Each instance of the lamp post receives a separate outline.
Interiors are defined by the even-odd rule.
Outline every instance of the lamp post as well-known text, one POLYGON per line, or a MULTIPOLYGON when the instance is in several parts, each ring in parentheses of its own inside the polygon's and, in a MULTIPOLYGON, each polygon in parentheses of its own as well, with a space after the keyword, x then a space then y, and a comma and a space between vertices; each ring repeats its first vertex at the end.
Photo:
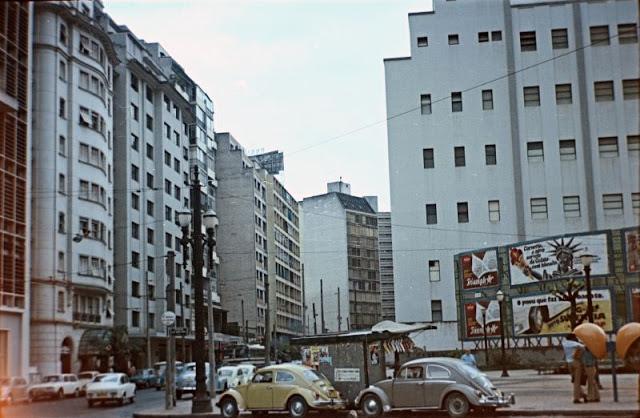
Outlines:
MULTIPOLYGON (((217 224, 217 217, 213 211, 208 211, 203 218, 201 200, 201 185, 198 178, 199 174, 198 166, 194 166, 193 180, 190 185, 191 204, 193 209, 193 213, 186 208, 178 213, 178 221, 182 229, 182 237, 181 241, 184 257, 187 257, 187 248, 190 244, 192 249, 193 284, 195 311, 195 341, 193 349, 195 358, 196 388, 192 403, 192 413, 212 412, 211 400, 207 392, 205 365, 205 344, 204 331, 206 324, 202 270, 204 263, 204 244, 209 245, 210 255, 215 245, 213 234, 214 229, 217 224), (203 236, 202 231, 203 221, 207 232, 207 237, 203 236), (189 237, 189 229, 191 225, 191 237, 189 237)), ((213 327, 208 331, 213 333, 213 327)), ((215 374, 210 378, 215 380, 215 374)))
POLYGON ((589 323, 593 323, 593 307, 592 303, 591 280, 590 274, 591 272, 591 264, 593 260, 593 255, 587 253, 580 255, 581 264, 582 264, 584 268, 585 278, 587 297, 587 315, 589 323))
POLYGON ((481 311, 483 324, 484 346, 485 358, 485 362, 487 366, 489 365, 488 344, 486 328, 486 312, 487 308, 481 305, 480 307, 481 311))
POLYGON ((215 212, 211 209, 208 209, 203 216, 203 221, 206 231, 206 236, 205 240, 208 250, 208 259, 209 263, 207 272, 208 274, 208 304, 207 308, 209 328, 208 330, 209 354, 209 394, 214 394, 217 377, 215 371, 216 367, 215 352, 215 326, 213 310, 213 283, 215 276, 215 267, 214 254, 216 242, 215 235, 215 229, 218 224, 218 219, 215 212))
POLYGON ((501 353, 502 373, 501 377, 509 377, 506 364, 505 341, 505 328, 504 330, 505 323, 503 315, 503 303, 505 299, 504 293, 500 289, 496 293, 496 298, 498 302, 499 306, 500 323, 501 337, 501 353))

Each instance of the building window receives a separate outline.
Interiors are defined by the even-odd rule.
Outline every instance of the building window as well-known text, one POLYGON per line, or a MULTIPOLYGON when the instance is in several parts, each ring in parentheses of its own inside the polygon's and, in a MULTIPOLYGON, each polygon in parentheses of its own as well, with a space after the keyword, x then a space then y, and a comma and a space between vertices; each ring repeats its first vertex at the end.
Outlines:
POLYGON ((492 110, 493 108, 493 97, 492 90, 483 90, 482 93, 482 109, 485 110, 492 110))
POLYGON ((638 43, 638 36, 637 27, 636 23, 632 23, 628 24, 618 24, 618 35, 619 43, 621 44, 638 43))
POLYGON ((462 112, 463 108, 462 97, 462 93, 460 92, 452 92, 451 95, 452 112, 462 112))
POLYGON ((140 312, 138 311, 131 311, 131 326, 134 327, 140 327, 140 312))
POLYGON ((598 82, 594 82, 595 101, 598 102, 609 101, 613 101, 615 96, 614 95, 614 88, 613 81, 602 81, 598 82))
POLYGON ((154 244, 155 240, 155 237, 154 230, 150 228, 147 228, 147 243, 150 244, 154 244))
POLYGON ((497 158, 496 145, 491 144, 489 145, 485 145, 485 161, 486 165, 496 165, 497 163, 497 158))
POLYGON ((131 234, 132 238, 139 239, 139 225, 138 223, 132 222, 131 225, 131 234))
POLYGON ((131 116, 135 121, 139 121, 139 110, 137 106, 134 104, 132 103, 130 104, 131 108, 131 116))
POLYGON ((432 300, 431 303, 431 310, 432 322, 440 322, 443 320, 442 313, 442 301, 440 300, 432 300))
POLYGON ((574 139, 559 140, 559 152, 561 161, 576 160, 576 145, 574 139))
POLYGON ((133 164, 131 166, 131 176, 132 180, 139 182, 139 167, 133 164))
POLYGON ((58 151, 59 155, 66 157, 67 153, 67 148, 66 137, 62 135, 60 135, 58 139, 58 151))
POLYGON ((501 41, 502 39, 502 32, 500 31, 492 31, 491 33, 491 37, 492 41, 501 41))
POLYGON ((58 233, 65 233, 66 227, 65 213, 63 212, 59 212, 58 217, 58 233))
POLYGON ((590 36, 591 44, 595 46, 604 46, 610 44, 609 33, 609 27, 606 25, 602 26, 594 26, 590 27, 590 36))
POLYGON ((63 194, 67 193, 66 192, 66 179, 64 174, 60 173, 59 172, 58 183, 58 191, 63 194))
POLYGON ((146 146, 146 157, 152 160, 153 160, 153 158, 154 150, 152 145, 147 143, 146 146))
POLYGON ((464 167, 466 164, 465 154, 465 150, 464 146, 457 146, 459 147, 454 147, 454 163, 455 167, 464 167))
POLYGON ((431 102, 431 95, 429 94, 421 94, 420 97, 420 102, 421 114, 430 114, 432 113, 431 102))
POLYGON ((153 103, 153 92, 151 88, 147 84, 146 89, 146 100, 150 102, 151 103, 153 103))
POLYGON ((544 153, 543 142, 539 141, 533 142, 527 142, 527 157, 529 162, 544 162, 544 153))
POLYGON ((65 253, 61 251, 58 252, 57 267, 57 271, 60 272, 65 272, 66 267, 65 266, 65 253))
POLYGON ((480 43, 489 42, 489 33, 487 32, 478 32, 478 42, 480 43))
POLYGON ((62 313, 66 312, 65 311, 65 300, 64 291, 58 291, 57 302, 57 312, 62 313))
POLYGON ((459 43, 459 38, 458 34, 449 34, 448 37, 448 44, 451 45, 458 45, 459 43))
POLYGON ((418 37, 417 40, 417 46, 420 47, 427 47, 428 45, 428 37, 424 36, 422 37, 418 37))
POLYGON ((139 149, 139 137, 134 134, 131 134, 131 147, 136 151, 140 150, 139 149))
POLYGON ((66 46, 68 41, 67 27, 63 24, 61 24, 59 28, 59 42, 64 45, 66 46))
POLYGON ((469 222, 469 218, 468 203, 466 202, 458 202, 457 205, 457 211, 458 223, 467 223, 469 222))
POLYGON ((154 214, 154 204, 152 201, 148 200, 147 203, 147 215, 152 216, 153 218, 154 214))
POLYGON ((632 206, 632 210, 635 215, 636 215, 640 214, 640 193, 633 193, 631 194, 632 206))
POLYGON ((136 210, 139 210, 139 195, 134 193, 132 193, 131 196, 131 200, 132 208, 136 210))
POLYGON ((580 200, 579 196, 563 196, 563 204, 564 216, 568 218, 579 217, 581 216, 580 205, 580 200))
POLYGON ((523 88, 524 98, 524 106, 527 107, 540 106, 540 93, 539 86, 529 86, 523 88))
POLYGON ((146 117, 146 128, 151 131, 153 131, 153 117, 147 114, 146 117))
POLYGON ((172 216, 173 212, 170 206, 165 206, 165 219, 166 221, 170 221, 172 220, 172 216))
POLYGON ((428 261, 429 271, 429 278, 430 282, 435 282, 440 281, 440 269, 439 260, 430 260, 428 261))
POLYGON ((137 92, 138 92, 139 88, 139 83, 138 79, 136 75, 132 73, 130 73, 130 85, 133 90, 137 92))
POLYGON ((565 49, 569 47, 568 40, 568 33, 566 28, 561 29, 554 29, 551 31, 552 43, 552 49, 565 49))
POLYGON ((66 113, 67 115, 66 108, 66 101, 64 98, 60 97, 59 100, 59 117, 64 118, 66 118, 66 113))
POLYGON ((623 81, 623 96, 624 100, 628 100, 637 99, 640 97, 640 79, 627 79, 623 81))
POLYGON ((532 219, 548 219, 547 202, 547 198, 530 198, 530 205, 531 215, 532 219))
POLYGON ((171 188, 172 184, 169 180, 165 179, 164 181, 165 187, 165 193, 170 194, 171 194, 172 186, 171 188))
POLYGON ((164 127, 165 135, 166 139, 171 140, 171 130, 170 126, 166 123, 163 123, 164 127))
POLYGON ((437 215, 436 204, 426 204, 426 220, 427 224, 437 224, 437 215))
POLYGON ((67 65, 65 61, 60 60, 59 63, 59 77, 61 80, 66 82, 67 80, 67 65))
POLYGON ((572 104, 572 88, 571 84, 558 84, 555 86, 556 96, 556 104, 572 104))
POLYGON ((427 149, 423 149, 423 167, 426 169, 430 168, 434 168, 434 152, 433 148, 425 148, 427 149))
POLYGON ((520 43, 522 52, 531 51, 536 51, 537 47, 536 40, 536 31, 526 31, 524 32, 520 32, 520 43))
POLYGON ((148 316, 148 326, 150 329, 154 329, 155 327, 155 314, 153 313, 149 313, 148 316))
POLYGON ((150 272, 154 272, 155 268, 154 267, 154 257, 150 256, 148 256, 147 259, 147 270, 150 272))
POLYGON ((167 233, 165 233, 165 245, 166 247, 171 248, 173 244, 173 238, 171 234, 167 233))
POLYGON ((131 284, 131 296, 134 297, 138 298, 141 296, 140 291, 140 283, 135 281, 132 281, 131 284))
POLYGON ((628 136, 627 137, 627 151, 630 153, 636 153, 634 154, 640 153, 640 136, 638 135, 630 135, 628 136))
POLYGON ((137 252, 133 251, 131 254, 131 264, 133 268, 139 268, 140 262, 140 254, 137 252))
POLYGON ((619 155, 618 141, 617 137, 603 137, 599 138, 598 137, 599 156, 603 158, 618 157, 619 155))
POLYGON ((605 215, 623 215, 623 198, 622 194, 603 194, 603 207, 605 215))
POLYGON ((164 164, 170 167, 171 165, 171 155, 169 152, 165 151, 164 152, 164 164))
POLYGON ((499 200, 491 200, 489 201, 488 202, 488 207, 489 221, 492 222, 499 222, 500 220, 500 204, 499 200))

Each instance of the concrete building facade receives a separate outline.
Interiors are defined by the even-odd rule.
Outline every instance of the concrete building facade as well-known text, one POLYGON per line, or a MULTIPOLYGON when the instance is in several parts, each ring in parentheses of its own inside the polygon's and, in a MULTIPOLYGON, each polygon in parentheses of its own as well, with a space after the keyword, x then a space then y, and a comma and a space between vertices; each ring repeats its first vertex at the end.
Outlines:
POLYGON ((396 319, 402 321, 443 321, 434 349, 452 348, 459 344, 449 326, 456 316, 453 255, 462 251, 558 234, 638 225, 640 206, 639 128, 638 7, 635 1, 568 1, 516 0, 456 1, 434 0, 434 11, 409 14, 411 57, 385 59, 390 181, 395 282, 396 319))
POLYGON ((378 212, 377 216, 378 222, 378 247, 379 255, 380 285, 382 320, 388 320, 395 321, 395 307, 394 284, 393 262, 392 241, 391 212, 378 212))
POLYGON ((84 343, 102 334, 113 326, 113 290, 114 282, 113 259, 113 68, 117 59, 108 35, 97 23, 102 13, 102 2, 92 1, 35 3, 33 81, 33 161, 31 226, 32 230, 31 272, 32 276, 31 325, 31 365, 36 367, 38 373, 77 372, 82 369, 106 368, 105 364, 98 365, 96 348, 84 343))
POLYGON ((328 184, 328 193, 304 198, 302 202, 303 258, 305 277, 305 303, 308 311, 311 315, 307 322, 310 330, 317 333, 369 328, 381 320, 380 282, 378 252, 378 231, 376 210, 368 203, 374 199, 351 196, 349 184, 340 181, 328 184))
POLYGON ((0 376, 27 376, 29 363, 29 335, 30 275, 29 266, 30 232, 29 223, 31 202, 28 197, 31 171, 31 107, 32 22, 33 4, 9 0, 0 4, 0 94, 0 246, 2 250, 0 254, 0 376))

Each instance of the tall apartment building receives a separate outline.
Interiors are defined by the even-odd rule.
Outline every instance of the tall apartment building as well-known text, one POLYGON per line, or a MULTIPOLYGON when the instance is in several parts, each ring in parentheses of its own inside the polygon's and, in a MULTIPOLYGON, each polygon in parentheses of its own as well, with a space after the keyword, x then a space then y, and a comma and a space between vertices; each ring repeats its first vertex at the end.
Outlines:
POLYGON ((380 281, 378 251, 378 224, 374 199, 351 196, 349 184, 340 181, 328 184, 328 193, 304 198, 302 202, 303 260, 305 272, 305 302, 308 314, 315 306, 316 320, 312 315, 308 321, 309 328, 320 333, 369 328, 381 320, 380 281))
POLYGON ((218 214, 220 219, 219 234, 219 251, 221 263, 221 273, 220 292, 223 308, 228 311, 228 322, 238 324, 238 331, 258 340, 263 339, 265 332, 265 313, 267 308, 265 284, 269 282, 269 304, 272 329, 279 340, 302 334, 303 310, 299 238, 300 234, 298 204, 279 181, 255 160, 247 156, 240 144, 229 133, 217 133, 216 138, 219 147, 217 157, 217 173, 219 181, 218 214))
MULTIPOLYGON (((130 339, 138 341, 144 349, 144 355, 136 361, 138 367, 148 367, 164 357, 166 334, 160 319, 166 308, 165 290, 167 286, 166 253, 172 249, 175 253, 177 325, 191 327, 191 289, 188 271, 182 269, 181 229, 178 223, 178 212, 189 205, 189 190, 185 183, 189 176, 188 127, 194 120, 187 94, 175 88, 169 77, 155 62, 153 52, 126 27, 109 21, 110 35, 120 61, 115 68, 116 77, 114 86, 116 123, 114 128, 115 210, 115 271, 117 279, 115 286, 115 324, 127 326, 130 339)), ((185 355, 178 349, 178 355, 185 355)))
POLYGON ((114 283, 113 260, 113 67, 118 61, 108 35, 97 23, 102 13, 102 2, 95 1, 36 3, 34 24, 33 99, 33 155, 31 232, 32 236, 31 267, 32 271, 31 328, 31 365, 37 367, 39 373, 76 372, 82 369, 98 367, 99 348, 89 342, 106 336, 113 323, 113 289, 114 283))
POLYGON ((638 35, 638 7, 636 1, 568 1, 512 0, 456 1, 434 0, 434 11, 409 14, 411 57, 385 59, 390 180, 395 282, 396 317, 400 321, 444 321, 428 349, 451 348, 457 345, 455 327, 445 321, 457 321, 453 255, 468 249, 486 247, 549 235, 637 225, 640 208, 640 161, 638 35), (413 108, 410 113, 390 118, 413 108))
POLYGON ((395 307, 394 284, 393 259, 392 242, 392 237, 391 212, 378 212, 377 216, 378 224, 378 242, 380 281, 381 307, 382 311, 382 320, 388 320, 395 321, 395 307))
POLYGON ((30 91, 31 79, 31 43, 32 3, 9 1, 0 4, 0 246, 2 250, 0 254, 0 376, 27 375, 29 363, 29 308, 30 302, 29 265, 29 229, 30 203, 28 199, 31 163, 30 137, 31 127, 30 91))

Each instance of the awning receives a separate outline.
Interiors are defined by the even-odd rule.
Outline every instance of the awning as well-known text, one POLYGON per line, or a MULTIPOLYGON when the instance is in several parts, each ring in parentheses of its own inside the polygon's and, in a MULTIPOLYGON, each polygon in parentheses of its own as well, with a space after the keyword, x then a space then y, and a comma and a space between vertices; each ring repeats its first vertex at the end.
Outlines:
POLYGON ((419 324, 406 324, 396 323, 392 321, 383 321, 373 326, 370 330, 364 330, 348 332, 323 334, 293 338, 289 341, 291 345, 310 345, 333 344, 365 341, 370 342, 381 341, 408 335, 408 334, 423 330, 436 329, 437 327, 431 324, 417 323, 419 324))
POLYGON ((112 332, 110 329, 88 329, 83 334, 79 343, 78 356, 89 356, 102 355, 111 350, 112 332))

